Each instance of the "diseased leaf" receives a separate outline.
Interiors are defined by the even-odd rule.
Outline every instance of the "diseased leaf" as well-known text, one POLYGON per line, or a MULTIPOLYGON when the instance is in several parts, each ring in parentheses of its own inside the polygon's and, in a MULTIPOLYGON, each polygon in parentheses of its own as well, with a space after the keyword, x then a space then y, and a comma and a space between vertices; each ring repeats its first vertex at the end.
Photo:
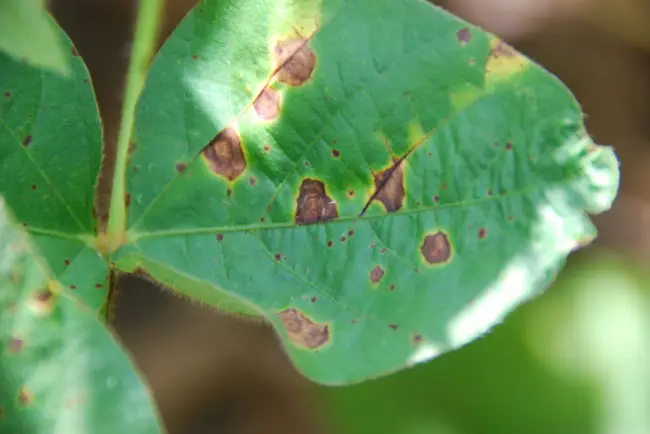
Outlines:
POLYGON ((101 160, 102 135, 97 106, 88 73, 80 58, 74 55, 70 42, 60 30, 57 34, 64 43, 67 61, 71 66, 71 75, 65 77, 33 67, 0 53, 0 174, 0 191, 12 213, 30 234, 35 247, 46 261, 50 270, 63 286, 77 291, 86 304, 96 311, 104 304, 108 289, 106 264, 95 250, 96 226, 93 211, 94 188, 101 160))
POLYGON ((127 357, 93 311, 78 298, 76 292, 59 284, 32 250, 27 236, 8 220, 4 199, 0 200, 0 433, 82 433, 112 434, 117 432, 160 433, 159 427, 150 397, 127 357))
POLYGON ((48 68, 59 73, 71 73, 68 58, 65 54, 61 36, 56 25, 46 9, 44 0, 1 0, 0 5, 0 50, 18 58, 22 59, 35 66, 48 68))
POLYGON ((584 212, 599 213, 610 207, 618 186, 618 165, 612 149, 595 146, 584 129, 582 112, 571 94, 556 78, 496 38, 421 0, 203 1, 186 17, 155 59, 138 108, 128 173, 128 242, 112 257, 118 267, 129 272, 139 267, 180 292, 227 310, 270 317, 299 369, 314 380, 328 384, 352 383, 425 361, 480 336, 520 303, 540 293, 550 283, 571 251, 595 237, 595 230, 584 212))

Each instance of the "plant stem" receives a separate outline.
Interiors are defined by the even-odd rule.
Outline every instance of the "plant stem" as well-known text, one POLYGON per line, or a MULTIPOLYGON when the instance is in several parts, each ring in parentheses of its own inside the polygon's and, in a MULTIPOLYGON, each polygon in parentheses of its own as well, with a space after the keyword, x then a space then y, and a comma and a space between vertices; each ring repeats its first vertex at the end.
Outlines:
POLYGON ((126 227, 126 210, 125 203, 126 171, 129 143, 132 134, 136 107, 140 92, 144 85, 149 64, 154 53, 162 9, 162 0, 140 0, 136 20, 135 31, 125 88, 120 126, 117 144, 115 169, 113 175, 107 231, 108 252, 112 252, 122 244, 126 227))

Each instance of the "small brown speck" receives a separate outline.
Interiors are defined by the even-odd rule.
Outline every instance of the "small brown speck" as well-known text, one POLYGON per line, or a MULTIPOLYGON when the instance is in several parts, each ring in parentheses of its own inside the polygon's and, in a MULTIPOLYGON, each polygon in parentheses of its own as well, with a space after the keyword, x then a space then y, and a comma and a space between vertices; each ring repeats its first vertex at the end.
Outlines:
POLYGON ((333 245, 333 241, 331 240, 330 240, 327 242, 327 246, 330 247, 334 246, 333 245))
POLYGON ((34 184, 31 184, 31 190, 36 190, 37 188, 38 187, 34 184))
POLYGON ((29 135, 27 136, 26 136, 23 142, 23 144, 25 147, 29 146, 32 141, 32 137, 33 136, 29 135))
POLYGON ((344 243, 348 240, 347 239, 345 236, 341 236, 340 238, 340 242, 343 243, 344 243))
POLYGON ((389 324, 389 326, 388 327, 394 330, 397 330, 399 326, 396 324, 389 324))
POLYGON ((314 303, 317 301, 317 297, 313 296, 312 296, 310 300, 313 304, 314 303))
POLYGON ((280 261, 282 259, 282 255, 280 253, 276 253, 274 256, 274 257, 276 261, 280 261))
POLYGON ((332 156, 335 158, 339 158, 340 154, 340 153, 337 149, 333 149, 332 152, 332 156))
POLYGON ((256 187, 257 181, 256 177, 252 176, 249 179, 249 184, 254 187, 255 185, 256 187))
POLYGON ((64 265, 69 266, 70 264, 70 260, 66 259, 64 261, 64 265))
POLYGON ((180 162, 175 165, 175 167, 177 172, 179 173, 183 172, 186 168, 187 166, 185 163, 181 162, 180 162))
POLYGON ((506 142, 505 149, 509 151, 512 150, 513 146, 512 143, 508 142, 507 144, 506 142))
POLYGON ((348 232, 348 236, 351 237, 353 236, 355 232, 353 231, 355 230, 350 229, 348 232))
POLYGON ((222 241, 224 237, 222 233, 218 233, 216 236, 217 241, 222 241))
POLYGON ((486 229, 484 228, 480 228, 478 235, 479 238, 482 239, 486 237, 487 233, 486 229))

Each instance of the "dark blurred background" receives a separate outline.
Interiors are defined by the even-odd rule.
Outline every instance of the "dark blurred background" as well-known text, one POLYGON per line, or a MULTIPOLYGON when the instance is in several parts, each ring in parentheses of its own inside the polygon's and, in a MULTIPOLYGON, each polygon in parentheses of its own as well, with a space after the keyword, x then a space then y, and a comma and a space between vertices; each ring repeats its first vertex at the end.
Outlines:
MULTIPOLYGON (((595 219, 601 233, 598 242, 572 257, 566 270, 545 296, 519 309, 490 334, 460 350, 404 372, 349 388, 323 388, 310 383, 295 372, 270 328, 259 323, 241 321, 205 308, 132 276, 121 277, 114 325, 150 384, 170 434, 292 434, 297 433, 388 434, 650 434, 650 275, 643 270, 650 254, 650 156, 648 115, 650 106, 650 0, 443 0, 436 3, 500 36, 559 76, 573 90, 588 116, 587 127, 598 143, 614 145, 621 160, 622 188, 613 210, 595 219)), ((49 0, 54 15, 75 43, 92 74, 104 122, 106 147, 114 146, 135 10, 136 0, 49 0)), ((195 3, 190 0, 167 0, 160 44, 195 3)))

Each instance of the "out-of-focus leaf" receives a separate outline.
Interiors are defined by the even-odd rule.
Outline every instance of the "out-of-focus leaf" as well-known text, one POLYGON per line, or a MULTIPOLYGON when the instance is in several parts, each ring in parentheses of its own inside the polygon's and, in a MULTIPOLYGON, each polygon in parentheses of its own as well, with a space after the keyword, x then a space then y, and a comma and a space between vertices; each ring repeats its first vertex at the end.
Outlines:
POLYGON ((44 0, 1 0, 0 5, 0 50, 5 52, 17 58, 23 59, 34 66, 43 67, 65 74, 71 73, 70 66, 63 42, 56 25, 46 9, 44 0))

